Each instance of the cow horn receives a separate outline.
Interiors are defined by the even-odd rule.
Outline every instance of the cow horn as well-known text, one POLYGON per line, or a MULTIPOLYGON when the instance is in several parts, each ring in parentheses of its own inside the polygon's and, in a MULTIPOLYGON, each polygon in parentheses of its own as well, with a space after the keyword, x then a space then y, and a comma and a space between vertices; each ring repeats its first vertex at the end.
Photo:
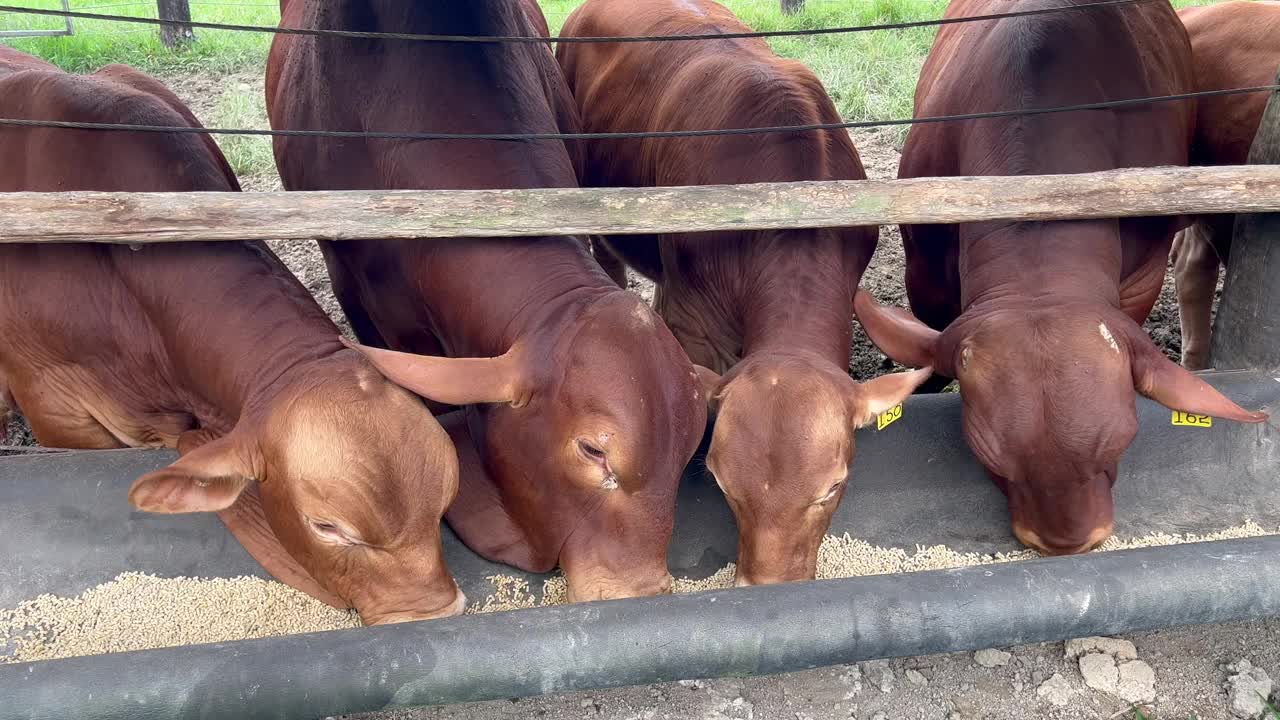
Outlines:
POLYGON ((1263 412, 1250 412, 1226 397, 1202 379, 1169 359, 1154 346, 1149 337, 1139 329, 1140 337, 1131 342, 1131 365, 1135 387, 1140 394, 1172 410, 1248 423, 1260 423, 1268 420, 1268 414, 1263 412))
POLYGON ((854 312, 871 341, 892 360, 909 367, 936 367, 935 349, 940 333, 924 324, 910 313, 900 308, 882 306, 870 293, 858 288, 854 301, 854 312))
POLYGON ((501 356, 490 358, 453 358, 406 353, 364 346, 344 338, 339 338, 345 346, 359 352, 390 381, 429 400, 451 405, 463 405, 489 403, 510 403, 519 407, 528 401, 527 393, 523 389, 523 373, 518 352, 515 348, 501 356))

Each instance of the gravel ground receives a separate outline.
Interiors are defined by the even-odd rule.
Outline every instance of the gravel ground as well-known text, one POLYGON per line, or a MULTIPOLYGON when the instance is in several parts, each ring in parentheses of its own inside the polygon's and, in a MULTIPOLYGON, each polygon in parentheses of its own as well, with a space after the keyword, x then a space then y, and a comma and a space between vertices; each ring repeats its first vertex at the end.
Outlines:
MULTIPOLYGON (((1101 643, 1081 659, 1066 657, 1062 643, 1025 646, 1003 652, 965 653, 893 660, 748 679, 698 680, 614 690, 360 716, 364 720, 520 718, 629 720, 684 719, 790 720, 1005 719, 1132 718, 1131 703, 1140 703, 1151 718, 1232 718, 1231 706, 1247 716, 1250 701, 1280 675, 1280 620, 1262 622, 1180 629, 1130 636, 1134 650, 1101 643)), ((227 93, 261 94, 261 78, 188 76, 166 79, 205 122, 215 125, 227 93)), ((881 244, 862 284, 883 301, 905 305, 900 237, 895 227, 881 231, 881 244)), ((323 262, 314 243, 275 244, 274 249, 338 322, 346 326, 330 291, 323 262)), ((854 136, 871 178, 895 175, 899 152, 891 133, 858 133, 854 136)), ((1168 282, 1147 327, 1159 346, 1176 360, 1181 346, 1172 283, 1168 282)), ((851 368, 857 378, 867 379, 894 368, 856 329, 851 368)), ((266 173, 243 178, 246 191, 277 190, 279 180, 266 173)), ((10 426, 9 442, 31 442, 21 421, 10 426)), ((651 298, 652 288, 633 278, 632 288, 651 298)))
POLYGON ((543 718, 547 720, 1022 720, 1036 718, 1059 720, 1132 718, 1131 702, 1116 695, 1123 689, 1151 718, 1231 719, 1228 679, 1242 673, 1227 667, 1243 660, 1280 680, 1280 620, 1199 628, 1188 628, 1130 636, 1127 642, 1091 643, 1094 648, 1110 652, 1090 652, 1079 658, 1068 657, 1061 642, 999 650, 938 655, 873 662, 758 678, 685 681, 616 690, 356 716, 362 720, 484 720, 495 718, 543 718), (1087 686, 1084 666, 1093 685, 1107 685, 1094 669, 1118 666, 1135 681, 1110 691, 1087 686))

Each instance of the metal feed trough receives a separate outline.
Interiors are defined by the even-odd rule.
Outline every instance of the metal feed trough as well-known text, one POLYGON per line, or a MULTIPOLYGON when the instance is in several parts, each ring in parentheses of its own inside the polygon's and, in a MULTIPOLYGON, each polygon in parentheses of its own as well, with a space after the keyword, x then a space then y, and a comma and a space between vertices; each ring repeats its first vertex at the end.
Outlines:
MULTIPOLYGON (((0 718, 310 718, 404 706, 472 701, 681 679, 773 673, 886 657, 959 651, 1192 624, 1235 621, 1280 615, 1280 535, 966 568, 542 608, 381 627, 0 666, 0 718)), ((179 577, 265 574, 213 516, 158 516, 130 511, 126 491, 134 477, 172 461, 170 452, 121 450, 0 460, 0 507, 4 508, 5 557, 0 562, 0 606, 9 607, 43 592, 74 595, 129 570, 179 577)), ((974 462, 960 434, 958 395, 912 397, 900 420, 884 429, 861 432, 852 491, 837 512, 832 529, 884 547, 945 544, 958 551, 1015 551, 1003 497, 974 462)), ((1269 529, 1280 528, 1280 432, 1270 426, 1215 422, 1211 428, 1172 426, 1170 411, 1141 399, 1139 436, 1123 462, 1116 490, 1118 536, 1144 535, 1154 531, 1207 533, 1253 520, 1269 529)), ((683 485, 669 566, 677 576, 705 577, 733 559, 737 539, 732 517, 715 485, 695 472, 683 485)), ((1280 412, 1280 382, 1268 372, 1209 373, 1210 382, 1245 407, 1280 412)), ((518 572, 480 559, 447 534, 446 559, 467 596, 477 600, 493 592, 485 576, 518 572)))
MULTIPOLYGON (((775 673, 887 657, 962 651, 1105 634, 1280 616, 1280 535, 962 568, 561 606, 380 627, 0 666, 0 720, 84 718, 312 718, 406 706, 464 702, 683 679, 775 673)), ((169 452, 124 450, 0 459, 0 608, 45 593, 74 595, 129 570, 168 576, 226 577, 264 573, 214 517, 155 515, 131 512, 126 491, 134 477, 172 461, 169 452)), ((896 423, 860 432, 851 490, 836 513, 831 530, 888 547, 945 544, 960 552, 1014 550, 1004 498, 975 463, 960 434, 960 397, 952 394, 911 398, 896 423)), ((1168 409, 1139 399, 1140 433, 1122 461, 1116 489, 1116 535, 1130 537, 1157 532, 1206 534, 1252 520, 1270 531, 1280 527, 1280 429, 1215 421, 1211 427, 1174 426, 1168 409)), ((1280 214, 1241 216, 1215 338, 1216 366, 1243 370, 1208 373, 1205 379, 1244 407, 1280 414, 1280 253, 1266 253, 1280 238, 1280 214)), ((715 484, 693 472, 682 485, 669 564, 675 576, 705 577, 733 559, 737 540, 732 516, 715 484)), ((468 596, 481 599, 492 591, 485 576, 518 572, 486 562, 446 534, 447 563, 468 596)), ((153 222, 153 241, 201 230, 207 239, 237 239, 226 214, 165 226, 165 216, 139 210, 140 223, 153 222)), ((1280 197, 1237 184, 1212 196, 1242 209, 1280 210, 1280 197)), ((32 238, 49 237, 48 215, 4 212, 32 238)), ((1280 121, 1264 122, 1255 151, 1270 133, 1268 162, 1280 161, 1280 121)), ((69 230, 78 240, 122 241, 119 227, 69 230)), ((1079 212, 1107 214, 1136 195, 1105 195, 1079 212)), ((574 191, 572 202, 585 203, 601 191, 574 191)), ((1210 172, 1180 171, 1169 176, 1209 178, 1210 172)), ((16 231, 0 228, 0 241, 14 241, 16 231)), ((4 202, 49 202, 32 195, 4 202)), ((401 228, 406 235, 450 234, 401 228)), ((279 227, 259 220, 248 231, 279 227)))

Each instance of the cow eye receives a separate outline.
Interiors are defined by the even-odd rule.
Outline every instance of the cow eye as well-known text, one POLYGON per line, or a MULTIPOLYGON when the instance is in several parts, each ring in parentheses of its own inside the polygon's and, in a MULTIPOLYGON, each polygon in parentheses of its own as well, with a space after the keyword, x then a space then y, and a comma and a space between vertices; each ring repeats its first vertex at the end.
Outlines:
POLYGON ((816 501, 815 505, 824 505, 834 499, 839 493, 844 484, 844 480, 834 483, 823 497, 816 501))
POLYGON ((577 442, 578 450, 588 459, 597 463, 603 463, 606 459, 606 455, 605 451, 593 445, 585 440, 579 439, 577 442))
POLYGON ((308 528, 319 537, 322 541, 343 546, 351 546, 363 544, 360 540, 333 522, 307 518, 308 528))

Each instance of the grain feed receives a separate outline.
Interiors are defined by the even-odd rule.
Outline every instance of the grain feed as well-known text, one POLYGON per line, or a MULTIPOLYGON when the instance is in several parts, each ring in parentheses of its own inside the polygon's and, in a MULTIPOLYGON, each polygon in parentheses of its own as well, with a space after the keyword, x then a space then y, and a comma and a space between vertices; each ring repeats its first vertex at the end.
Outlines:
MULTIPOLYGON (((229 579, 160 578, 142 573, 126 573, 75 598, 42 595, 11 610, 0 610, 0 649, 0 662, 21 662, 358 627, 361 621, 353 611, 335 610, 281 583, 252 577, 229 579)), ((989 554, 956 552, 943 545, 919 546, 913 551, 875 546, 847 534, 826 537, 819 551, 818 578, 825 579, 943 569, 1034 559, 1039 556, 1032 550, 989 554)), ((489 577, 495 592, 468 607, 468 614, 494 612, 567 603, 567 584, 560 574, 547 578, 536 596, 527 579, 499 574, 489 577)), ((1126 541, 1109 538, 1098 551, 1104 551, 1260 536, 1272 533, 1249 521, 1242 526, 1206 535, 1157 533, 1126 541)), ((731 563, 704 580, 675 579, 674 592, 687 593, 733 587, 735 568, 731 563)))
POLYGON ((335 609, 278 582, 252 577, 225 579, 160 578, 142 573, 125 573, 74 598, 43 595, 20 604, 17 608, 0 610, 0 653, 0 662, 20 662, 235 640, 355 627, 361 623, 353 611, 335 609))
MULTIPOLYGON (((1040 557, 1035 551, 1027 550, 991 554, 955 552, 945 545, 919 546, 912 552, 901 549, 875 546, 846 534, 839 536, 826 535, 819 551, 817 579, 830 579, 945 569, 1028 560, 1040 557)), ((489 578, 500 590, 475 607, 473 612, 491 612, 563 604, 567 601, 567 586, 563 577, 556 575, 544 581, 541 599, 534 597, 527 582, 520 578, 499 575, 489 578)), ((1280 534, 1280 528, 1270 532, 1250 520, 1240 526, 1206 535, 1157 533, 1129 540, 1110 538, 1094 552, 1099 552, 1280 534)), ((730 563, 709 577, 699 580, 680 578, 675 580, 674 592, 683 593, 732 588, 736 567, 730 563)))

